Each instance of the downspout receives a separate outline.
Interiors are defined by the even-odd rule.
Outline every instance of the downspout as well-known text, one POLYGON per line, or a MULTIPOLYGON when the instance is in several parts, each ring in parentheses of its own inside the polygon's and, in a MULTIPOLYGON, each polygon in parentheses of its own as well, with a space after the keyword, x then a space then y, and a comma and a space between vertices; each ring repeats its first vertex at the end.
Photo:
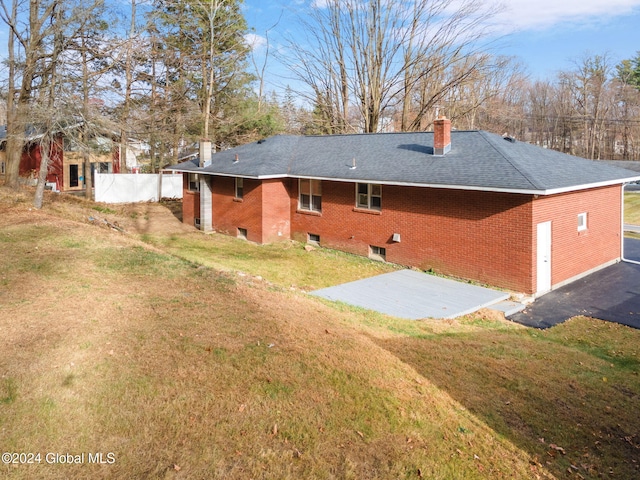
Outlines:
POLYGON ((624 235, 625 231, 624 222, 624 213, 625 205, 624 198, 625 188, 628 184, 624 183, 626 184, 622 184, 621 195, 621 261, 633 264, 640 265, 639 261, 632 260, 625 258, 624 253, 624 239, 625 241, 624 235))

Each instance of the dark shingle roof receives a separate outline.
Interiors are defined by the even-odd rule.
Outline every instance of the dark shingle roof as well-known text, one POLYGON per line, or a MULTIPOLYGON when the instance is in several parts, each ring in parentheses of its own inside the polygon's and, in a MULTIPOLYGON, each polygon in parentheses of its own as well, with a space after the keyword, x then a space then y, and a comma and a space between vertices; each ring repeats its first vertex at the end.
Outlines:
POLYGON ((618 160, 599 160, 599 162, 612 166, 614 166, 637 172, 640 172, 640 161, 618 160))
POLYGON ((215 154, 210 165, 201 169, 189 163, 172 166, 172 170, 255 178, 292 177, 305 177, 346 181, 364 181, 374 183, 429 186, 433 187, 548 194, 600 185, 621 183, 640 179, 638 173, 508 139, 483 131, 452 131, 451 136, 451 151, 444 156, 433 156, 433 132, 340 135, 326 136, 277 136, 215 154))

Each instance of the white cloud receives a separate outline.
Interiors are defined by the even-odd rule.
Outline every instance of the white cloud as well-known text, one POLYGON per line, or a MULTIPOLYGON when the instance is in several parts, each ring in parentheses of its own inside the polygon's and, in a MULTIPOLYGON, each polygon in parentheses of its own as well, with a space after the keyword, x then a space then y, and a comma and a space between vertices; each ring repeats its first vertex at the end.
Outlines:
POLYGON ((264 37, 253 33, 249 33, 244 36, 246 44, 254 51, 258 50, 267 43, 267 39, 264 37))
POLYGON ((635 9, 640 9, 640 0, 539 0, 535 1, 527 0, 505 0, 502 8, 496 19, 503 29, 512 31, 533 30, 540 30, 563 24, 579 24, 586 25, 611 18, 625 15, 630 13, 635 9))

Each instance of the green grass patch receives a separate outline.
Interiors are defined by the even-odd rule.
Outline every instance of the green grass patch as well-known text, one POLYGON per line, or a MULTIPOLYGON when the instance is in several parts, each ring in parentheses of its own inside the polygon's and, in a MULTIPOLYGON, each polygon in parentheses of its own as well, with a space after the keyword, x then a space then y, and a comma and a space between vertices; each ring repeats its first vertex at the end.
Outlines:
POLYGON ((640 225, 640 192, 626 192, 624 198, 624 222, 630 224, 636 225, 640 225))
POLYGON ((189 261, 217 269, 230 269, 245 272, 255 276, 260 276, 271 282, 286 287, 293 286, 306 290, 311 290, 330 286, 397 270, 399 266, 372 261, 366 258, 329 249, 319 248, 309 252, 304 249, 304 245, 296 242, 288 242, 265 245, 259 245, 220 234, 206 235, 194 234, 192 235, 163 237, 144 235, 143 240, 189 261))
POLYGON ((14 403, 17 397, 17 383, 15 379, 11 378, 4 378, 0 383, 0 404, 4 404, 6 405, 14 403))
POLYGON ((175 269, 189 266, 186 262, 179 259, 174 256, 158 253, 139 246, 103 249, 96 254, 94 262, 100 268, 112 272, 150 276, 162 274, 170 275, 170 272, 175 269))
POLYGON ((431 336, 424 338, 395 338, 379 342, 449 394, 481 419, 496 432, 543 461, 553 473, 561 477, 569 468, 585 478, 596 478, 614 471, 623 478, 632 478, 638 475, 640 418, 629 415, 629 405, 640 398, 639 333, 624 326, 588 319, 574 319, 564 324, 545 331, 493 329, 489 327, 473 332, 431 336))
POLYGON ((108 207, 101 205, 96 205, 92 207, 92 209, 98 212, 105 214, 114 214, 118 213, 114 210, 108 207))

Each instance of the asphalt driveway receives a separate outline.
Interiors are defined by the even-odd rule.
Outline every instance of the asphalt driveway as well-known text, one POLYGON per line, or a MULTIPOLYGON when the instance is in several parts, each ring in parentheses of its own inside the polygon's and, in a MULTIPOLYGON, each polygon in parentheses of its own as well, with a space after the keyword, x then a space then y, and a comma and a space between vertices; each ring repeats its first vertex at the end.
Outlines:
MULTIPOLYGON (((547 328, 565 321, 575 316, 582 315, 623 324, 640 329, 640 265, 622 262, 606 268, 547 294, 538 299, 523 311, 508 317, 512 321, 536 328, 547 328)), ((626 238, 625 243, 625 258, 640 261, 640 240, 626 238)))

